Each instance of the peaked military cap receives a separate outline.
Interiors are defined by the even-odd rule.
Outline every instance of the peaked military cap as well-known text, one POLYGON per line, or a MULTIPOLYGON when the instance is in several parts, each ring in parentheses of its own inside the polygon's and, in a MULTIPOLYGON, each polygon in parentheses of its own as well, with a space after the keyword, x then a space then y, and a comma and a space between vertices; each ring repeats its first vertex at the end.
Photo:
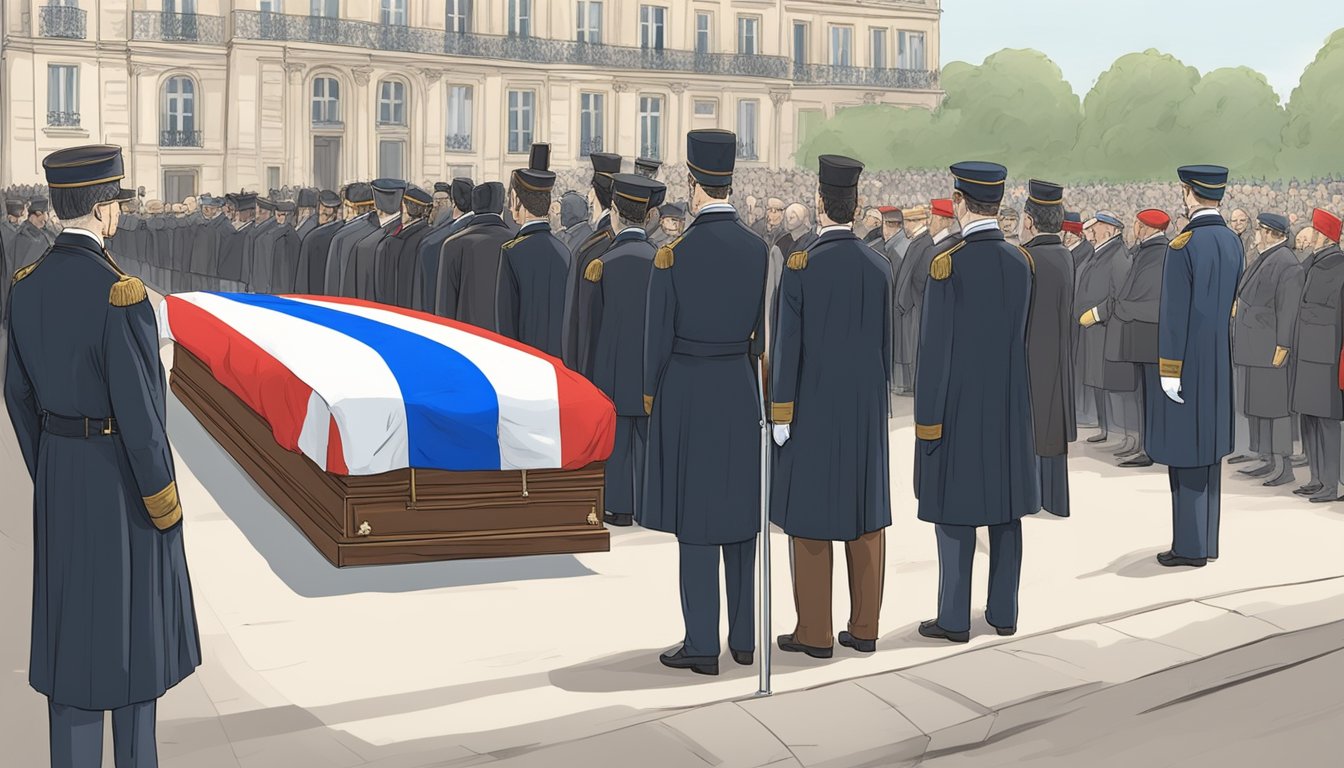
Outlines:
POLYGON ((466 211, 471 209, 472 191, 474 187, 473 181, 469 178, 461 177, 453 179, 451 183, 451 195, 455 206, 460 210, 466 211))
POLYGON ((258 196, 254 193, 241 192, 225 196, 232 201, 236 210, 255 210, 258 205, 258 196))
POLYGON ((29 210, 30 214, 35 213, 46 213, 49 209, 49 201, 45 198, 33 198, 29 204, 29 210))
POLYGON ((427 206, 433 204, 433 198, 431 194, 425 190, 415 185, 411 185, 407 189, 404 196, 404 199, 413 203, 427 206))
POLYGON ((967 197, 980 203, 993 204, 1001 202, 1004 195, 1007 170, 1004 166, 995 163, 978 161, 967 161, 954 164, 949 169, 954 178, 954 189, 967 197))
POLYGON ((48 186, 53 189, 70 189, 117 183, 119 191, 113 199, 119 201, 131 200, 136 196, 134 190, 123 188, 119 184, 125 177, 122 149, 114 145, 87 145, 56 151, 42 160, 48 186))
POLYGON ((526 189, 536 192, 550 191, 553 187, 556 179, 556 174, 549 170, 550 145, 545 143, 533 143, 531 149, 528 168, 514 170, 515 180, 526 189))
POLYGON ((590 158, 594 171, 593 183, 607 190, 611 190, 611 177, 615 174, 621 172, 622 156, 612 153, 591 153, 590 158))
POLYGON ((1079 212, 1071 211, 1066 211, 1062 225, 1062 230, 1075 234, 1081 234, 1083 230, 1082 220, 1079 212))
POLYGON ((262 210, 266 210, 273 211, 277 210, 277 202, 269 198, 263 198, 259 197, 256 200, 257 207, 262 210))
POLYGON ((472 188, 472 211, 477 214, 501 214, 504 206, 505 192, 501 182, 488 182, 472 188))
POLYGON ((662 164, 659 160, 643 157, 639 157, 634 162, 635 173, 651 178, 655 176, 662 164))
POLYGON ((370 185, 373 191, 379 193, 403 193, 407 186, 407 184, 404 180, 388 178, 381 178, 373 181, 370 185))
POLYGON ((7 214, 13 216, 18 216, 22 214, 25 204, 23 201, 17 200, 7 200, 5 204, 7 214))
POLYGON ((1097 212, 1094 216, 1095 222, 1108 224, 1119 229, 1124 229, 1124 225, 1117 215, 1110 211, 1103 210, 1097 212))
POLYGON ((660 182, 639 174, 619 173, 613 176, 613 194, 617 197, 647 206, 653 208, 662 203, 661 198, 665 197, 666 187, 660 182))
POLYGON ((737 138, 733 132, 720 129, 691 130, 687 135, 687 164, 692 176, 701 186, 712 187, 723 187, 731 185, 735 164, 737 148, 737 138))
POLYGON ((433 188, 434 193, 441 193, 450 194, 452 190, 451 183, 440 181, 434 183, 433 188))
POLYGON ((208 193, 203 193, 198 198, 198 202, 201 207, 220 207, 221 203, 219 199, 208 193))
POLYGON ((1259 214, 1257 218, 1260 225, 1266 228, 1282 234, 1288 233, 1290 227, 1287 217, 1281 214, 1267 212, 1259 214))
POLYGON ((819 181, 821 185, 841 189, 849 189, 856 188, 864 166, 861 162, 844 156, 827 154, 818 157, 819 169, 819 181))
POLYGON ((302 188, 298 193, 296 203, 299 208, 313 208, 317 207, 318 199, 318 190, 311 188, 302 188))
POLYGON ((274 203, 274 209, 279 212, 282 212, 287 214, 295 212, 298 206, 294 201, 278 201, 274 203))
POLYGON ((1029 201, 1038 205, 1062 205, 1064 189, 1061 185, 1051 182, 1033 179, 1028 182, 1028 197, 1029 201))
POLYGON ((666 219, 674 219, 679 220, 685 218, 685 211, 679 204, 672 203, 662 205, 659 209, 660 217, 666 219))
POLYGON ((884 221, 900 223, 904 222, 904 214, 901 208, 897 206, 883 206, 878 209, 884 221))
POLYGON ((341 197, 335 192, 331 190, 322 190, 318 195, 318 202, 322 207, 333 208, 338 208, 341 204, 341 197))
POLYGON ((1178 176, 1181 182, 1191 186, 1194 191, 1202 198, 1217 201, 1222 200, 1225 194, 1229 172, 1226 167, 1215 165, 1189 165, 1178 168, 1178 176))
POLYGON ((370 184, 362 182, 357 182, 347 186, 345 190, 345 199, 349 202, 357 204, 365 204, 373 201, 373 191, 370 184))

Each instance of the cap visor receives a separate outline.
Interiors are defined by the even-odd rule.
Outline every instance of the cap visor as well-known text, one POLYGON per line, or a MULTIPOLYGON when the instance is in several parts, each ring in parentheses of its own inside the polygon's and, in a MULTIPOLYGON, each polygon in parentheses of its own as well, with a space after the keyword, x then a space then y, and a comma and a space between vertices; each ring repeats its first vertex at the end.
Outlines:
POLYGON ((114 200, 118 202, 123 202, 131 200, 135 198, 137 194, 135 190, 123 188, 120 188, 118 193, 114 200))

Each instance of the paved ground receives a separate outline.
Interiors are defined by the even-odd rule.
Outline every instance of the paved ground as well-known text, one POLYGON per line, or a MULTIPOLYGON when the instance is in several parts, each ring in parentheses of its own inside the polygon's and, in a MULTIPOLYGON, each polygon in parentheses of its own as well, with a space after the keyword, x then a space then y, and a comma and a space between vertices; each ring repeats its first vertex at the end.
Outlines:
MULTIPOLYGON (((637 529, 614 532, 611 553, 338 570, 327 565, 182 407, 171 399, 169 420, 186 512, 186 540, 206 657, 200 672, 166 696, 159 711, 164 766, 408 766, 474 763, 654 720, 671 710, 746 697, 756 688, 755 671, 722 660, 724 675, 716 679, 674 673, 659 666, 656 653, 677 644, 681 630, 673 539, 637 529)), ((1222 560, 1202 570, 1165 571, 1151 560, 1170 540, 1166 472, 1118 470, 1107 453, 1082 448, 1072 462, 1074 518, 1028 520, 1020 628, 1024 636, 1217 594, 1344 575, 1339 555, 1344 505, 1315 506, 1229 477, 1225 484, 1222 560)), ((892 424, 892 482, 896 522, 888 532, 884 635, 873 657, 840 652, 827 664, 777 656, 775 690, 784 693, 937 661, 962 650, 919 640, 913 628, 933 613, 937 568, 932 530, 916 520, 910 487, 912 432, 907 399, 892 424)), ((26 684, 31 564, 30 486, 6 422, 0 428, 0 547, 0 611, 8 620, 0 625, 0 706, 0 739, 19 766, 45 764, 45 707, 26 684)), ((775 633, 790 631, 793 617, 784 537, 775 533, 775 633)), ((978 617, 971 648, 1001 642, 978 617)), ((836 583, 837 629, 848 609, 844 584, 836 583)), ((975 602, 984 602, 981 577, 975 602)))

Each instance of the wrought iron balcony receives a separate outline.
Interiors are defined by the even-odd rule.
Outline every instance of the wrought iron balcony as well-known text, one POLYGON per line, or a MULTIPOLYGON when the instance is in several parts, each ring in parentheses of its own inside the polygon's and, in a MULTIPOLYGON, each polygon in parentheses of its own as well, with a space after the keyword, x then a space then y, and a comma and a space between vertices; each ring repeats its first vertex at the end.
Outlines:
POLYGON ((471 134, 450 134, 445 137, 445 150, 451 152, 470 152, 473 148, 473 138, 471 134))
POLYGON ((79 112, 65 111, 49 111, 47 114, 47 125, 50 127, 79 127, 81 123, 79 112))
POLYGON ((183 14, 167 12, 138 11, 133 13, 132 39, 139 40, 170 42, 190 42, 221 45, 225 42, 223 17, 197 14, 183 14))
POLYGON ((203 132, 199 130, 165 130, 160 132, 159 147, 203 147, 203 132))
POLYGON ((585 140, 580 139, 580 157, 587 157, 594 153, 598 153, 603 152, 604 141, 602 136, 595 136, 585 140))
POLYGON ((40 34, 45 37, 72 39, 86 39, 86 24, 87 12, 79 7, 59 6, 50 5, 40 8, 40 34))
POLYGON ((740 139, 737 142, 737 152, 736 157, 740 160, 755 161, 759 159, 758 156, 756 143, 753 139, 749 141, 740 139))
POLYGON ((661 147, 657 145, 642 144, 641 148, 640 157, 652 160, 659 161, 661 160, 661 147))
POLYGON ((939 88, 938 72, 929 70, 879 68, 814 64, 794 64, 792 78, 797 83, 862 86, 881 88, 923 90, 939 88))

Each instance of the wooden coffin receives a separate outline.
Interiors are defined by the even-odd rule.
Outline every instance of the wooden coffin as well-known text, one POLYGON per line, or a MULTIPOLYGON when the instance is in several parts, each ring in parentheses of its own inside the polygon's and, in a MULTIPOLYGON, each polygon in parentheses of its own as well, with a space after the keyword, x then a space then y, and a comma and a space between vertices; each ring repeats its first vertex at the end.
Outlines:
POLYGON ((551 470, 456 472, 433 470, 399 470, 372 476, 348 477, 328 474, 302 454, 286 450, 276 443, 266 422, 216 379, 201 361, 180 346, 175 346, 170 388, 217 441, 325 557, 337 567, 457 559, 609 551, 609 534, 603 524, 603 464, 599 462, 575 471, 551 470))

